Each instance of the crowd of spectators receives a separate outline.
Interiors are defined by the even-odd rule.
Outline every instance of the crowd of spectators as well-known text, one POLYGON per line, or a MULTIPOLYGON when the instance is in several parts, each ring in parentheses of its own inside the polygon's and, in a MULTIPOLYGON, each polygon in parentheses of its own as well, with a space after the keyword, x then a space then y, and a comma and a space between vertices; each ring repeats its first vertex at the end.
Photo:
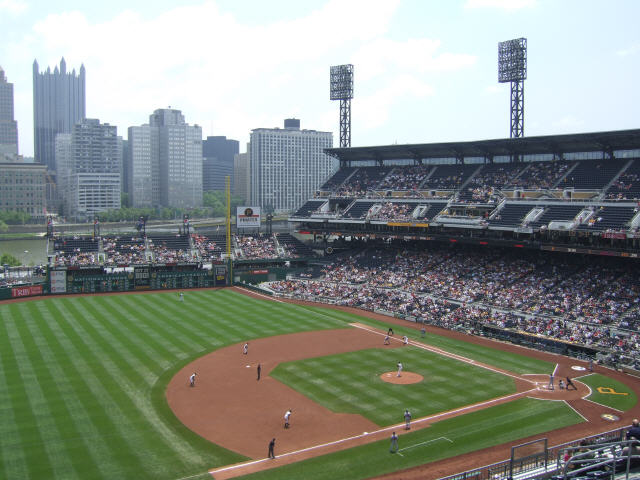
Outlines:
POLYGON ((252 235, 237 235, 235 238, 235 243, 242 253, 241 259, 269 259, 278 258, 278 252, 272 236, 260 235, 250 236, 252 235))
POLYGON ((366 250, 356 256, 343 258, 326 267, 322 280, 277 282, 270 284, 273 291, 305 297, 319 297, 332 302, 361 308, 386 310, 451 328, 468 327, 480 322, 603 349, 640 358, 636 352, 640 351, 640 281, 636 268, 628 263, 554 254, 512 252, 496 249, 484 253, 464 248, 443 248, 427 250, 399 249, 366 250))
POLYGON ((193 248, 198 252, 198 255, 202 261, 219 260, 223 251, 221 247, 214 241, 210 239, 203 235, 192 233, 193 248))
POLYGON ((384 220, 407 221, 412 220, 412 213, 416 205, 402 203, 384 202, 375 213, 368 215, 369 220, 384 220))
POLYGON ((142 264, 147 263, 145 255, 146 247, 144 239, 133 237, 124 238, 118 237, 103 237, 103 250, 105 254, 105 260, 104 264, 108 266, 142 264))
POLYGON ((418 166, 398 167, 385 177, 383 181, 378 185, 378 189, 383 190, 389 189, 398 191, 418 189, 423 181, 434 167, 433 166, 419 165, 418 166))
POLYGON ((607 199, 623 200, 632 199, 638 199, 638 185, 640 181, 640 175, 635 172, 625 172, 611 185, 606 195, 607 199))

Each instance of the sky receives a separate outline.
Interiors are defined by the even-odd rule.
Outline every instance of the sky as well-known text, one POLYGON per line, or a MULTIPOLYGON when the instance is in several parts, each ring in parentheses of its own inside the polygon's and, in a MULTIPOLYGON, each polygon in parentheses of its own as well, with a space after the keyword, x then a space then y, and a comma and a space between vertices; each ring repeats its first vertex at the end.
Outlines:
POLYGON ((497 80, 497 43, 525 36, 528 47, 528 76, 524 86, 524 136, 563 134, 640 128, 640 31, 637 27, 640 5, 637 0, 160 0, 150 1, 0 0, 0 65, 14 88, 15 118, 18 122, 20 154, 33 156, 33 106, 32 63, 37 59, 41 71, 57 66, 64 56, 69 71, 84 64, 86 71, 86 116, 117 126, 119 135, 126 139, 128 126, 145 124, 154 109, 171 107, 181 110, 189 124, 201 125, 204 137, 217 134, 240 141, 240 152, 245 152, 251 129, 282 127, 284 118, 300 118, 301 128, 334 132, 334 146, 339 146, 339 101, 329 101, 329 66, 354 64, 354 97, 352 101, 352 146, 363 146, 495 139, 509 137, 510 86, 497 80))

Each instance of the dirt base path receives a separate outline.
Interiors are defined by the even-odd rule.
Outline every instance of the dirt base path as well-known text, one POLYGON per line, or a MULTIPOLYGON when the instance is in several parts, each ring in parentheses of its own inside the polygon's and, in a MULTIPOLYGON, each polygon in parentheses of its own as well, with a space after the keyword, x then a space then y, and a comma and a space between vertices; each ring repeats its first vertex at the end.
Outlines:
MULTIPOLYGON (((226 347, 200 358, 183 368, 170 382, 166 393, 169 404, 178 418, 190 429, 212 442, 247 456, 253 460, 239 465, 220 468, 210 471, 217 480, 234 477, 387 438, 400 424, 382 429, 360 415, 333 413, 268 375, 279 363, 370 348, 402 348, 402 341, 396 336, 389 347, 382 345, 385 332, 363 325, 354 324, 354 328, 301 333, 251 340, 247 355, 243 354, 242 343, 226 347), (267 460, 268 442, 276 437, 275 460, 267 460), (292 409, 291 428, 284 429, 284 412, 292 409), (189 377, 194 371, 198 373, 195 387, 189 387, 189 377), (257 364, 261 363, 261 379, 257 380, 257 364)), ((564 400, 586 418, 589 422, 546 433, 550 446, 629 424, 632 418, 640 416, 640 406, 623 413, 583 400, 590 388, 574 379, 587 371, 578 372, 571 367, 586 367, 585 362, 428 326, 427 331, 503 350, 511 351, 557 363, 555 379, 571 376, 578 390, 548 389, 549 375, 518 375, 472 361, 476 365, 509 374, 515 378, 518 393, 456 410, 412 421, 412 430, 426 428, 434 422, 525 396, 554 400, 564 400), (602 418, 604 412, 620 417, 619 422, 613 423, 602 418)), ((510 444, 495 447, 380 477, 399 479, 433 479, 502 460, 508 456, 510 444)), ((596 366, 596 370, 617 379, 640 392, 640 379, 596 366)), ((406 327, 417 326, 404 321, 345 307, 335 307, 406 327)), ((430 350, 434 348, 412 340, 411 345, 430 350)), ((523 439, 514 443, 523 443, 530 439, 523 439)), ((237 289, 246 294, 256 294, 237 289)))

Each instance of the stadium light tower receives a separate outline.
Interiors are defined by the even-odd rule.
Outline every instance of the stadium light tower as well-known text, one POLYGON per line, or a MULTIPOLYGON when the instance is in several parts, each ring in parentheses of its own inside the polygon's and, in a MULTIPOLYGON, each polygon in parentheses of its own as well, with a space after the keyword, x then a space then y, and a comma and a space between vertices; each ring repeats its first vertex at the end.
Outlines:
POLYGON ((351 147, 351 100, 353 97, 353 64, 345 64, 347 65, 330 66, 330 100, 340 100, 340 148, 351 147))
POLYGON ((498 77, 499 83, 511 82, 511 104, 510 115, 511 119, 510 134, 510 138, 524 137, 524 81, 527 76, 527 40, 525 37, 498 43, 498 77))

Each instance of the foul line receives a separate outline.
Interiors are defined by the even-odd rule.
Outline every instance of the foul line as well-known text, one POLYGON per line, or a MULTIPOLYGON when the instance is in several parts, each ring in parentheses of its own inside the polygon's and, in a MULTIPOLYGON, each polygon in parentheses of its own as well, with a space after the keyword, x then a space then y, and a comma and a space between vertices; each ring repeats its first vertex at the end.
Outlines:
MULTIPOLYGON (((500 374, 511 377, 515 379, 523 380, 535 385, 536 382, 508 372, 502 371, 489 366, 478 363, 474 360, 455 354, 448 352, 444 350, 411 340, 410 339, 409 344, 428 351, 472 365, 500 374)), ((355 327, 381 336, 385 335, 385 334, 375 329, 356 324, 350 324, 355 327)), ((401 341, 400 339, 392 338, 392 340, 401 341)))
POLYGON ((411 449, 420 446, 435 442, 441 440, 445 440, 451 443, 454 443, 453 440, 449 439, 446 437, 442 436, 434 439, 409 446, 398 450, 398 452, 411 449))

